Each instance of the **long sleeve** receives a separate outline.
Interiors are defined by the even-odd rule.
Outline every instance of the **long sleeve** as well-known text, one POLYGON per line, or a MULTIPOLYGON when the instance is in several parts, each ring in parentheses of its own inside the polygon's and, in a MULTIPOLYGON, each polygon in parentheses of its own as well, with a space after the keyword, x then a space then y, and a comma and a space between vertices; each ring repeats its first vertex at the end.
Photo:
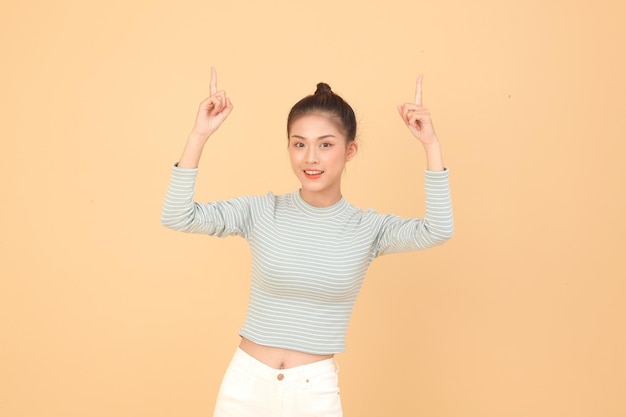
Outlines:
POLYGON ((253 223, 252 208, 254 197, 241 197, 228 200, 206 203, 198 203, 193 201, 195 189, 195 185, 198 169, 180 168, 174 166, 161 214, 161 223, 167 227, 179 231, 193 233, 203 233, 215 236, 222 237, 231 235, 248 236, 253 223))
POLYGON ((393 215, 380 215, 376 220, 375 230, 378 235, 375 246, 376 255, 401 252, 428 248, 443 243, 452 237, 454 230, 454 223, 449 184, 449 172, 447 169, 441 172, 425 171, 425 214, 423 218, 404 218, 393 215))

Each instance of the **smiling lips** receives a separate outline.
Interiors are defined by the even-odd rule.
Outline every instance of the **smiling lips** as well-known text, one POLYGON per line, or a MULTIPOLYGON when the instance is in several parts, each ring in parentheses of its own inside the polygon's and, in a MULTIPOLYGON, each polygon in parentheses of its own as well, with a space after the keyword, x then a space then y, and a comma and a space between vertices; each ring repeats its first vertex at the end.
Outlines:
POLYGON ((317 170, 304 170, 304 172, 307 178, 311 179, 315 179, 320 177, 324 172, 325 171, 317 170))

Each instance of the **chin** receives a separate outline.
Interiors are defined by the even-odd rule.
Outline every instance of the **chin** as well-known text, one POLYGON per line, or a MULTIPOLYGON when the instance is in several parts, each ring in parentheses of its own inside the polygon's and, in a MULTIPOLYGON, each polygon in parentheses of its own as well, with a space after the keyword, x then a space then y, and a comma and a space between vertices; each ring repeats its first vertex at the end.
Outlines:
POLYGON ((304 190, 311 192, 322 192, 326 189, 325 185, 317 183, 313 183, 313 185, 310 181, 304 180, 306 181, 301 181, 301 188, 304 190))

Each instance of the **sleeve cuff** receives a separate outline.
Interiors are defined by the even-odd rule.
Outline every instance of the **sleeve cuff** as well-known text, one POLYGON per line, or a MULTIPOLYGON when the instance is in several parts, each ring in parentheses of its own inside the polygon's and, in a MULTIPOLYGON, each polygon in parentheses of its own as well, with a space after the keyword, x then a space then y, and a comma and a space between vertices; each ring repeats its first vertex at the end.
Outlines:
POLYGON ((184 168, 178 167, 178 162, 176 162, 173 166, 173 171, 176 172, 185 173, 189 173, 193 172, 196 173, 198 172, 198 168, 184 168))
POLYGON ((427 169, 425 171, 425 176, 431 178, 444 178, 449 176, 449 171, 447 167, 446 168, 445 166, 443 171, 431 171, 427 169))

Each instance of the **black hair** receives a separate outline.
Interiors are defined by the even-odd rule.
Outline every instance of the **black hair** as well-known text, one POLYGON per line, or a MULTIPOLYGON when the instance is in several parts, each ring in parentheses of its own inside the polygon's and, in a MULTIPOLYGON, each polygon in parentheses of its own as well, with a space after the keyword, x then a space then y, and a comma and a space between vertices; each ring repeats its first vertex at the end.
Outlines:
POLYGON ((337 123, 345 135, 348 142, 356 140, 356 127, 357 127, 355 114, 351 106, 338 95, 334 93, 328 84, 321 82, 317 84, 317 88, 314 94, 305 97, 296 103, 292 108, 288 116, 287 125, 287 130, 288 136, 292 124, 295 120, 308 114, 321 112, 330 115, 333 119, 337 119, 337 123))

